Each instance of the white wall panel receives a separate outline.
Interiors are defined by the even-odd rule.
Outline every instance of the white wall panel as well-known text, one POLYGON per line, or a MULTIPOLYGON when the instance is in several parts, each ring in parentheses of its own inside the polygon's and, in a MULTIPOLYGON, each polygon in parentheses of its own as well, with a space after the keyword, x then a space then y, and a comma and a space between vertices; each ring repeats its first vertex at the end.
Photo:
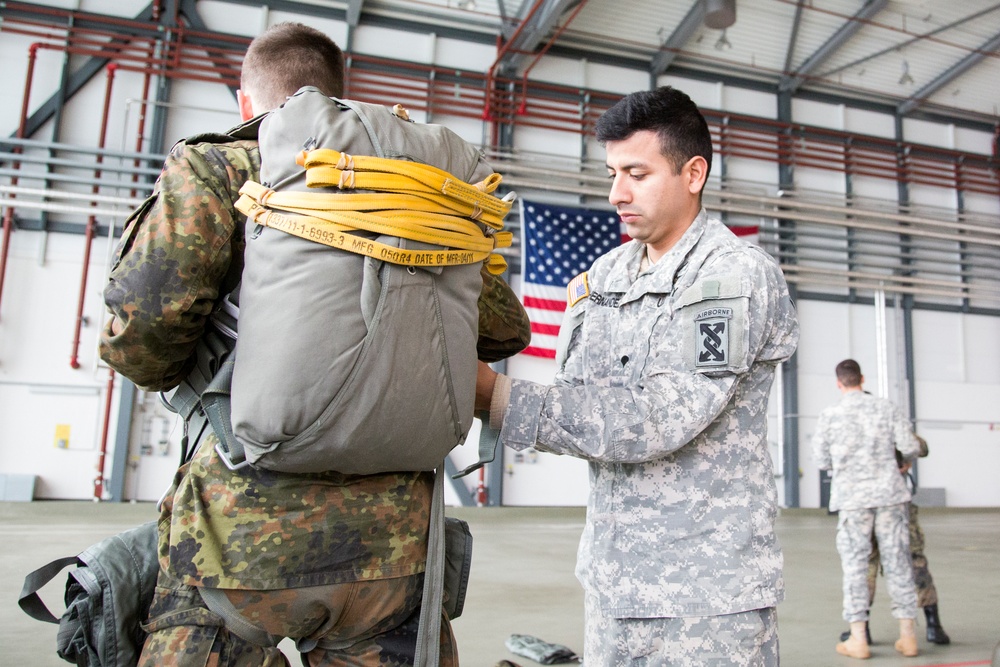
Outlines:
MULTIPOLYGON (((68 368, 83 252, 82 236, 19 231, 15 233, 0 308, 0 472, 39 474, 38 498, 89 498, 92 494, 107 372, 96 360, 96 336, 104 314, 101 296, 108 250, 103 238, 94 242, 84 310, 90 324, 83 328, 79 371, 68 368), (55 447, 56 428, 70 431, 69 447, 55 447)), ((995 479, 1000 462, 1000 318, 916 310, 914 326, 918 428, 930 441, 932 454, 919 465, 922 486, 945 488, 949 506, 1000 506, 1000 488, 995 479)), ((800 300, 798 306, 802 332, 798 358, 799 378, 801 505, 819 506, 819 482, 808 443, 818 412, 838 399, 832 372, 837 362, 851 356, 860 362, 873 392, 879 386, 873 306, 800 300)), ((583 505, 588 494, 587 463, 573 458, 508 451, 504 452, 504 503, 514 505, 583 505)), ((169 481, 178 456, 179 423, 141 391, 132 428, 125 496, 146 500, 157 499, 169 481)), ((364 25, 354 33, 357 53, 485 72, 496 59, 496 46, 364 25)), ((227 129, 239 120, 230 91, 215 84, 173 81, 166 143, 197 132, 227 129)), ((647 72, 546 55, 532 71, 533 78, 622 94, 649 88, 647 72)), ((347 34, 345 23, 200 0, 198 11, 210 28, 251 36, 264 24, 296 19, 318 27, 344 46, 347 34)), ((778 107, 774 95, 665 74, 658 82, 677 86, 705 108, 774 119, 778 107)), ((892 115, 810 101, 793 101, 794 122, 893 138, 896 129, 892 115)), ((61 141, 95 147, 105 81, 102 72, 68 104, 60 134, 61 141)), ((0 132, 16 132, 30 39, 6 34, 0 41, 0 56, 6 65, 0 77, 11 96, 0 108, 0 132)), ((603 161, 604 151, 591 136, 520 126, 513 138, 518 150, 577 158, 585 145, 587 158, 603 161)), ((134 149, 138 107, 127 102, 141 94, 141 74, 118 71, 115 79, 108 146, 134 149)), ((906 140, 990 155, 992 134, 923 121, 905 121, 906 140)), ((63 54, 41 50, 30 100, 32 111, 57 90, 63 54)), ((774 163, 741 158, 729 160, 727 176, 768 188, 777 182, 777 169, 774 163)), ((906 397, 901 375, 899 320, 890 303, 888 318, 888 374, 890 398, 906 397)), ((842 195, 847 185, 841 172, 801 167, 795 173, 797 189, 842 195)), ((555 371, 554 361, 520 356, 510 359, 507 370, 516 377, 549 383, 555 371)), ((478 119, 441 116, 430 120, 449 126, 468 141, 480 146, 487 126, 478 119)), ((870 177, 854 178, 854 195, 894 201, 896 182, 870 177)), ((942 187, 911 185, 914 203, 955 208, 956 194, 942 187)), ((85 0, 83 9, 132 16, 146 5, 144 0, 85 0)), ((996 217, 1000 214, 997 198, 967 193, 966 208, 996 217)), ((772 441, 777 437, 777 389, 769 407, 772 441)), ((575 203, 572 195, 546 195, 548 200, 575 203)), ((67 0, 50 5, 75 8, 76 0, 67 0)), ((465 447, 457 457, 472 457, 474 447, 465 447)), ((35 138, 52 137, 47 126, 35 138)), ((114 444, 115 413, 108 444, 114 444)))
MULTIPOLYGON (((453 67, 458 70, 485 71, 493 64, 496 56, 496 47, 490 44, 470 43, 444 37, 436 37, 434 62, 439 65, 453 67)), ((381 52, 375 52, 371 55, 383 56, 381 52)))
MULTIPOLYGON (((866 110, 846 107, 843 112, 844 120, 844 129, 850 132, 855 132, 895 140, 895 120, 893 115, 866 110)), ((807 111, 803 118, 802 122, 812 124, 810 116, 807 111)))

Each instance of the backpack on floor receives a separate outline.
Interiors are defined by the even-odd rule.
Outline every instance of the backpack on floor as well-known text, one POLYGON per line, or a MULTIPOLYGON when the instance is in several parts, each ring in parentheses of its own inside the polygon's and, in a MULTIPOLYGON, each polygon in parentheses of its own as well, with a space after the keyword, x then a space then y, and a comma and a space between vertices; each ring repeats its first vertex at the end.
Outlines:
POLYGON ((140 623, 147 618, 159 568, 157 557, 157 529, 155 520, 138 527, 108 538, 86 549, 77 555, 54 560, 26 576, 17 602, 23 611, 36 620, 58 624, 57 653, 64 660, 82 667, 133 667, 137 664, 146 635, 140 623), (74 564, 78 567, 69 571, 65 592, 66 611, 57 619, 36 593, 66 567, 74 564))

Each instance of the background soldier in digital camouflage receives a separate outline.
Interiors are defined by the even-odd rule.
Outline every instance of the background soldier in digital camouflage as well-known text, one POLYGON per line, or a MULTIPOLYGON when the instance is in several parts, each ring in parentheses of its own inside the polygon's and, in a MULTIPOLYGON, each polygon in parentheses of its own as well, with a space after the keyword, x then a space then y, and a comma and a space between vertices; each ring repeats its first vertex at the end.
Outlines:
MULTIPOLYGON (((914 578, 917 594, 917 604, 924 610, 926 621, 926 635, 928 642, 941 645, 950 644, 950 638, 943 627, 939 615, 937 590, 924 551, 925 537, 919 522, 919 507, 911 501, 908 505, 909 539, 914 578)), ((868 563, 868 573, 869 607, 873 603, 876 589, 876 578, 881 565, 877 540, 873 534, 872 541, 872 549, 868 563)), ((911 489, 911 493, 915 492, 915 482, 910 474, 911 462, 904 460, 897 450, 897 461, 901 473, 911 489)), ((926 457, 929 453, 928 445, 922 437, 916 436, 919 446, 919 457, 926 457)), ((865 631, 868 644, 872 642, 868 624, 866 622, 865 631)), ((850 630, 841 634, 841 641, 846 641, 850 634, 850 630)))
POLYGON ((840 362, 836 369, 837 385, 843 395, 839 403, 821 412, 812 441, 814 455, 820 470, 832 470, 830 510, 839 512, 836 542, 843 569, 843 616, 851 625, 850 637, 836 645, 837 653, 857 658, 870 658, 869 644, 865 633, 870 607, 867 574, 873 534, 877 540, 894 616, 900 623, 900 636, 895 645, 896 650, 909 658, 918 654, 917 639, 915 634, 916 598, 909 544, 908 507, 911 495, 899 471, 895 453, 897 448, 904 459, 911 460, 918 454, 919 444, 907 419, 892 403, 862 391, 863 377, 856 361, 850 359, 840 362))
MULTIPOLYGON (((348 476, 333 472, 304 475, 282 474, 249 467, 233 472, 223 465, 215 451, 216 438, 209 428, 189 462, 180 468, 162 503, 160 525, 160 575, 141 663, 146 666, 181 665, 255 666, 288 664, 278 649, 267 645, 268 635, 321 641, 308 655, 309 664, 406 665, 413 664, 424 568, 433 473, 348 476), (206 607, 197 592, 199 587, 220 588, 250 625, 237 633, 206 607)), ((198 366, 209 315, 219 299, 238 284, 242 270, 244 217, 233 208, 242 184, 259 176, 258 118, 224 134, 198 137, 178 143, 169 154, 153 194, 129 219, 104 296, 113 316, 101 339, 101 356, 115 369, 149 392, 170 389, 194 372, 212 373, 198 366)), ((343 92, 343 57, 338 47, 324 34, 300 24, 279 24, 252 42, 244 63, 239 107, 244 120, 274 108, 305 84, 333 97, 343 92)), ((485 273, 480 305, 479 358, 494 361, 523 350, 529 335, 527 317, 509 286, 485 273)), ((458 664, 450 624, 443 618, 441 640, 442 665, 458 664)), ((491 171, 482 161, 477 173, 491 171)))
POLYGON ((569 302, 558 346, 559 370, 553 387, 506 377, 480 364, 476 406, 487 410, 505 445, 581 457, 590 463, 590 495, 576 571, 585 591, 585 664, 589 667, 630 665, 778 665, 777 605, 783 597, 782 557, 774 532, 777 493, 766 436, 766 405, 777 365, 792 356, 798 340, 798 324, 781 270, 763 250, 742 240, 703 210, 700 197, 711 167, 712 141, 704 117, 687 95, 669 87, 628 95, 604 114, 597 124, 597 138, 605 144, 612 183, 609 197, 633 240, 601 257, 569 286, 569 302))

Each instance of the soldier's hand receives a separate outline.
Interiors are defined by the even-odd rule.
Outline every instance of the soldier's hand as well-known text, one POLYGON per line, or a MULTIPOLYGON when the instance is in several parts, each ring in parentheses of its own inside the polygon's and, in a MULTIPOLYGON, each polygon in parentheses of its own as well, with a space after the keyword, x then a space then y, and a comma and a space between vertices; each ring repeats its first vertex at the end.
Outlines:
POLYGON ((489 365, 479 360, 476 387, 475 409, 477 412, 484 411, 489 412, 493 394, 493 389, 497 374, 489 365))

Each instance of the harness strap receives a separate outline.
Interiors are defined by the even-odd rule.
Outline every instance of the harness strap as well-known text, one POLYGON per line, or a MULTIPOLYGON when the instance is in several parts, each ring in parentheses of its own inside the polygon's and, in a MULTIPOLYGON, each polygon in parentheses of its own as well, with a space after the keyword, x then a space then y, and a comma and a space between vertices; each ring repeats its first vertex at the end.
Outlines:
POLYGON ((24 583, 18 598, 18 604, 22 610, 34 619, 49 623, 58 624, 59 620, 47 607, 37 592, 42 588, 67 566, 80 563, 76 556, 70 556, 55 560, 35 570, 25 577, 24 583))
POLYGON ((481 428, 480 438, 478 448, 478 460, 457 473, 452 475, 452 479, 458 479, 464 477, 489 463, 492 463, 496 457, 496 451, 499 445, 500 437, 500 431, 496 430, 493 436, 494 431, 484 422, 481 428))
POLYGON ((199 587, 197 589, 208 609, 222 618, 226 629, 246 641, 256 645, 271 648, 276 647, 282 638, 268 633, 242 616, 228 598, 223 590, 215 588, 207 588, 199 587))
POLYGON ((435 474, 435 481, 430 512, 427 555, 414 665, 416 667, 437 667, 440 663, 440 633, 443 599, 445 558, 444 517, 444 463, 442 462, 435 474))

